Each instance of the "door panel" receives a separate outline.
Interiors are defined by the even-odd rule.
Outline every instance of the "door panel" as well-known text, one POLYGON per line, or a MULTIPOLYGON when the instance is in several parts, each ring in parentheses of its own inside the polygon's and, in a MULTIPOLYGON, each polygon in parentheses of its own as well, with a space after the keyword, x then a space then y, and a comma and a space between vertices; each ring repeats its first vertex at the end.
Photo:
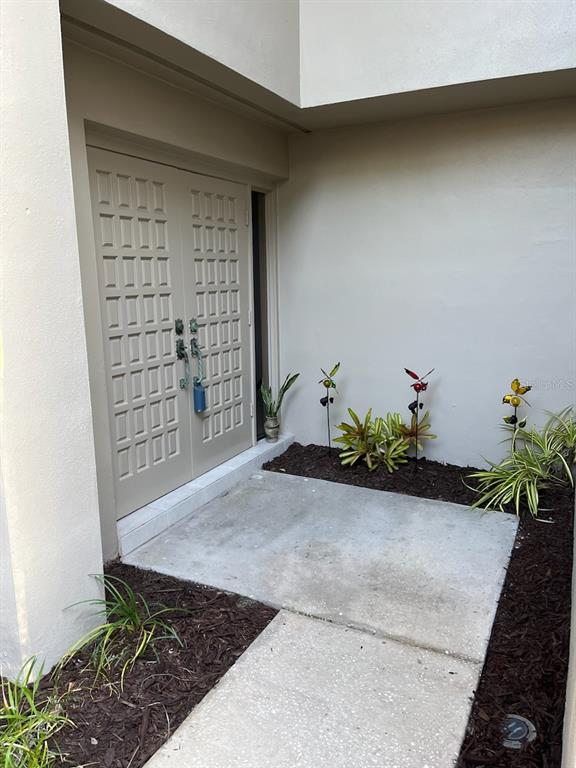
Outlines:
POLYGON ((247 189, 242 185, 185 172, 185 208, 183 218, 184 249, 183 253, 186 317, 196 319, 198 323, 197 339, 202 354, 208 408, 201 416, 192 412, 192 449, 194 474, 201 474, 252 445, 252 390, 251 329, 249 325, 251 294, 250 262, 247 214, 247 189))
MULTIPOLYGON (((117 516, 122 517, 214 467, 252 445, 252 345, 249 318, 251 295, 247 188, 242 185, 184 171, 105 150, 88 149, 99 286, 117 516), (185 372, 183 362, 176 357, 175 319, 184 320, 183 340, 190 355, 190 319, 196 319, 199 327, 195 335, 202 354, 208 409, 202 414, 193 413, 192 379, 185 390, 178 385, 185 372)), ((192 375, 198 375, 196 360, 190 359, 192 375)))
POLYGON ((179 389, 181 362, 176 359, 174 321, 184 313, 183 300, 181 238, 177 217, 179 178, 175 170, 104 151, 90 149, 89 153, 92 198, 100 289, 102 322, 117 512, 119 518, 191 479, 190 413, 187 392, 179 389))

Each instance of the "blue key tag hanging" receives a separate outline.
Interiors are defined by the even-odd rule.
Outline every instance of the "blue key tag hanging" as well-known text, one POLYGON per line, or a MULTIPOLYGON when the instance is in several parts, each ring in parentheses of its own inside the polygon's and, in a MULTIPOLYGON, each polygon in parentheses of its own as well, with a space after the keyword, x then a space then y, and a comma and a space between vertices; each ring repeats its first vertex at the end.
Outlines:
POLYGON ((201 381, 198 377, 194 377, 193 388, 193 393, 194 411, 198 414, 203 413, 206 409, 206 393, 205 388, 201 381))

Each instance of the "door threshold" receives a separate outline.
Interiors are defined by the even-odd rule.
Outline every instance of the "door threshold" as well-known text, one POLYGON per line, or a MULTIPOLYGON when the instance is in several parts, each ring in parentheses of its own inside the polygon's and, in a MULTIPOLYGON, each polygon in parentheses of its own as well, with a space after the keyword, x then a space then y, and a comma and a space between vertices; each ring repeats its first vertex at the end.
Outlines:
POLYGON ((262 467, 262 465, 283 453, 294 440, 294 435, 282 434, 276 443, 270 443, 263 439, 253 446, 206 473, 122 518, 117 524, 120 557, 123 557, 161 533, 216 497, 221 495, 262 467))

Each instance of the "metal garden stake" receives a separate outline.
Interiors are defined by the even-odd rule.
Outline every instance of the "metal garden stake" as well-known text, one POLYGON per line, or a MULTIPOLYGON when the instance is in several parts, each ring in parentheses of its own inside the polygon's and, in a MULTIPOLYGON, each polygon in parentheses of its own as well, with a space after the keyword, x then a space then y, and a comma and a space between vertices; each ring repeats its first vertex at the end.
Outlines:
POLYGON ((426 391, 428 386, 427 378, 435 369, 431 369, 428 373, 421 377, 412 370, 405 368, 405 372, 415 381, 411 385, 416 394, 416 399, 409 404, 408 408, 412 415, 412 420, 415 448, 415 469, 417 468, 418 462, 418 448, 419 444, 418 440, 419 418, 419 411, 423 408, 423 404, 420 400, 420 393, 426 391))
POLYGON ((330 394, 332 389, 336 394, 337 392, 336 384, 334 378, 340 367, 340 362, 337 362, 332 368, 328 374, 322 367, 321 371, 324 377, 317 382, 320 383, 325 387, 326 393, 320 400, 321 405, 326 408, 328 441, 328 454, 331 455, 331 435, 330 412, 330 406, 334 401, 334 397, 330 394))
POLYGON ((503 418, 505 423, 513 427, 513 432, 511 446, 511 451, 515 451, 516 438, 519 429, 523 429, 526 425, 526 417, 519 421, 517 413, 519 406, 523 403, 530 405, 523 396, 533 388, 529 385, 522 385, 519 379, 515 378, 511 383, 512 393, 506 394, 503 398, 502 402, 512 406, 514 410, 512 415, 503 418))

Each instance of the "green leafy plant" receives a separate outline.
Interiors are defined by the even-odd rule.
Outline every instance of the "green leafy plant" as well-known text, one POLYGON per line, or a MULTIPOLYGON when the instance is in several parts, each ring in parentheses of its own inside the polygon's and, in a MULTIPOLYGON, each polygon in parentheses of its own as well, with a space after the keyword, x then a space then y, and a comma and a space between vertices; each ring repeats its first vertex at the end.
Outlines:
POLYGON ((569 406, 556 414, 549 414, 550 417, 546 425, 546 429, 559 440, 562 453, 568 464, 576 464, 576 414, 573 407, 569 406))
POLYGON ((36 659, 31 657, 22 668, 15 682, 2 680, 1 685, 2 698, 0 712, 0 763, 3 768, 52 768, 59 756, 50 746, 50 739, 65 725, 72 725, 71 721, 65 716, 62 704, 63 698, 55 694, 47 695, 40 690, 40 682, 42 675, 42 667, 36 669, 36 659))
POLYGON ((261 385, 261 394, 264 405, 265 415, 268 418, 276 418, 279 413, 284 397, 289 389, 291 388, 301 374, 298 373, 294 374, 288 374, 281 387, 280 388, 277 399, 274 399, 270 385, 261 385))
POLYGON ((520 515, 524 503, 532 515, 537 518, 539 512, 540 492, 545 489, 573 484, 572 474, 565 457, 561 438, 555 433, 553 428, 546 427, 541 433, 534 429, 529 430, 519 429, 514 425, 511 454, 499 463, 489 462, 491 468, 473 473, 468 477, 478 481, 474 489, 478 494, 478 498, 471 507, 504 511, 507 505, 513 505, 517 515, 520 515))
POLYGON ((96 615, 102 617, 102 621, 72 646, 61 661, 59 667, 66 663, 69 659, 83 651, 89 651, 89 659, 87 667, 94 671, 96 680, 104 676, 109 677, 112 672, 120 671, 120 688, 122 689, 126 673, 133 668, 136 662, 150 649, 156 654, 159 641, 172 640, 182 646, 182 642, 176 630, 162 617, 184 610, 161 606, 153 610, 141 594, 137 594, 126 582, 119 578, 107 575, 99 575, 95 577, 104 586, 106 594, 105 598, 83 601, 75 605, 89 604, 96 608, 96 615))
POLYGON ((348 412, 352 420, 351 425, 344 422, 337 427, 344 433, 333 440, 344 446, 340 454, 341 464, 353 466, 359 459, 365 462, 370 472, 374 470, 382 464, 392 473, 402 463, 407 461, 408 442, 398 434, 396 417, 400 419, 399 414, 388 414, 386 419, 379 417, 372 421, 372 409, 369 410, 362 421, 350 407, 348 412))
POLYGON ((418 452, 423 450, 423 441, 436 439, 438 436, 430 432, 431 427, 429 411, 427 410, 419 420, 417 413, 413 413, 410 421, 410 425, 407 425, 402 422, 399 427, 399 433, 407 441, 410 446, 414 446, 418 452))
POLYGON ((351 425, 344 422, 336 427, 344 433, 335 438, 334 442, 339 443, 345 446, 340 454, 341 464, 353 466, 358 460, 363 460, 371 471, 375 469, 378 463, 378 456, 375 450, 372 432, 372 410, 370 408, 362 421, 351 408, 347 408, 352 421, 351 425))
POLYGON ((375 447, 380 461, 386 468, 391 473, 397 469, 400 464, 406 463, 408 459, 407 455, 409 446, 408 442, 402 437, 389 435, 384 428, 384 420, 380 418, 375 421, 374 430, 377 437, 375 443, 375 447))

